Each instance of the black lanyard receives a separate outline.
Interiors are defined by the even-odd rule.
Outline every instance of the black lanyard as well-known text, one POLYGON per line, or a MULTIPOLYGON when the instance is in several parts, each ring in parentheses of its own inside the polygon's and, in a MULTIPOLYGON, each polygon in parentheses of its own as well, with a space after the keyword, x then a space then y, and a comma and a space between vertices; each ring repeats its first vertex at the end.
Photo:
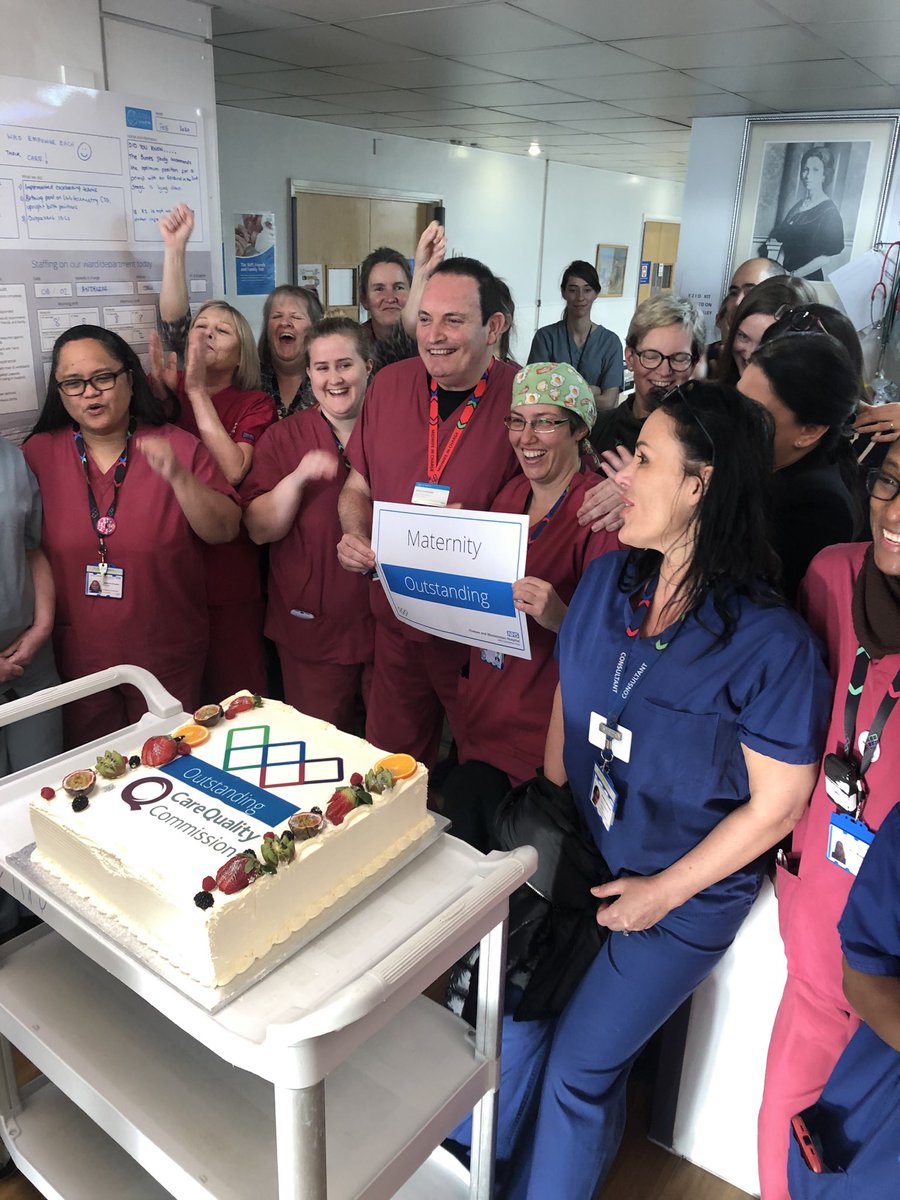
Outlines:
POLYGON ((574 362, 574 350, 567 322, 564 322, 569 353, 569 363, 575 370, 581 373, 581 365, 591 337, 594 331, 595 327, 591 327, 581 348, 577 363, 574 362))
MULTIPOLYGON (((870 657, 861 645, 857 650, 844 708, 844 756, 847 761, 852 761, 856 743, 856 723, 859 705, 869 667, 870 657)), ((880 703, 866 738, 866 744, 856 773, 861 781, 872 761, 886 723, 900 696, 900 671, 898 671, 880 703)))
POLYGON ((113 476, 114 489, 112 499, 105 516, 101 516, 90 480, 90 471, 85 444, 80 428, 76 425, 73 429, 73 434, 76 450, 79 456, 85 476, 91 525, 98 538, 99 548, 99 562, 104 568, 107 560, 105 538, 116 532, 116 522, 114 518, 120 489, 127 473, 129 445, 132 436, 134 425, 130 422, 127 430, 125 444, 116 463, 113 476))
POLYGON ((337 433, 321 408, 319 408, 320 415, 325 422, 329 429, 333 438, 340 457, 348 471, 352 470, 351 464, 346 454, 344 445, 339 438, 337 433))

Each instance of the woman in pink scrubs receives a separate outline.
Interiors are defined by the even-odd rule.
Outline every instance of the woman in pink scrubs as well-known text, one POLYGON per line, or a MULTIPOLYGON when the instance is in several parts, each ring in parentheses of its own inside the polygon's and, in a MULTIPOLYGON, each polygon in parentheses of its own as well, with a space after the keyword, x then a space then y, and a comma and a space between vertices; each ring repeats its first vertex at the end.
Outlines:
MULTIPOLYGON (((167 423, 162 404, 155 398, 135 352, 120 336, 99 327, 80 325, 67 330, 55 343, 45 406, 23 452, 41 488, 44 512, 42 545, 52 569, 57 598, 54 640, 60 675, 66 681, 122 662, 148 668, 189 711, 199 704, 202 664, 210 634, 204 592, 203 545, 231 541, 238 533, 240 516, 235 494, 202 444, 192 435, 167 423)), ((67 707, 66 744, 76 745, 138 719, 145 706, 133 690, 116 688, 67 707)))
POLYGON ((244 521, 254 543, 270 545, 270 567, 265 632, 278 646, 286 700, 296 708, 352 732, 358 693, 367 696, 374 648, 374 627, 369 604, 370 579, 341 569, 334 549, 342 535, 336 504, 349 470, 344 449, 363 404, 371 363, 367 336, 355 321, 337 316, 313 325, 306 337, 309 376, 317 406, 290 414, 263 435, 242 491, 246 505, 244 521))

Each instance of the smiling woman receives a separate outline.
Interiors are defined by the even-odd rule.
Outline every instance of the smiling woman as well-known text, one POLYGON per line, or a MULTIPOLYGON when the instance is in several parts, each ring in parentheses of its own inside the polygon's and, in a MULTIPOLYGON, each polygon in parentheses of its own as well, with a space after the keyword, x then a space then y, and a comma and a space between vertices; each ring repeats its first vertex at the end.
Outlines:
MULTIPOLYGON (((55 343, 45 407, 23 450, 41 488, 45 517, 42 543, 51 568, 58 598, 54 637, 61 676, 65 681, 122 662, 133 662, 152 671, 189 711, 199 703, 202 666, 208 640, 209 622, 204 593, 203 543, 225 542, 236 536, 240 519, 235 496, 199 439, 167 422, 162 403, 155 397, 133 348, 112 332, 94 326, 74 326, 55 343)), ((66 743, 76 745, 136 720, 146 706, 132 689, 113 689, 66 708, 66 743)))
POLYGON ((353 733, 357 697, 368 693, 374 647, 374 628, 369 606, 369 579, 341 570, 334 551, 342 533, 336 504, 349 470, 344 450, 362 408, 371 367, 368 339, 356 321, 339 317, 322 320, 307 331, 302 348, 317 406, 293 414, 269 428, 260 440, 252 469, 243 486, 245 525, 255 543, 270 545, 268 597, 264 630, 278 648, 286 701, 296 708, 353 733))
POLYGON ((379 247, 365 258, 360 267, 359 286, 360 302, 368 311, 369 319, 362 327, 375 343, 381 341, 391 332, 398 321, 409 297, 412 275, 408 261, 397 251, 388 247, 379 247))

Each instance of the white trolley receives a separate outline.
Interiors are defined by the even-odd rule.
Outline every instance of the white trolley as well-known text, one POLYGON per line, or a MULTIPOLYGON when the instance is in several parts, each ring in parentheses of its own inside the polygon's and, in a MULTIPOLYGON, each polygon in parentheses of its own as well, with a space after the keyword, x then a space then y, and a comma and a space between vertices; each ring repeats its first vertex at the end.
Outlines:
MULTIPOLYGON (((444 833, 373 895, 268 976, 211 1014, 10 863, 33 840, 27 810, 29 797, 112 740, 106 738, 5 780, 0 788, 0 885, 44 919, 46 924, 7 944, 0 958, 0 1129, 6 1148, 23 1173, 49 1198, 75 1200, 305 1200, 489 1198, 492 1185, 508 896, 534 871, 537 856, 531 848, 486 857, 444 833), (476 1030, 421 995, 427 986, 479 940, 481 959, 476 1030), (455 1125, 474 1107, 472 1176, 451 1169, 432 1152, 455 1125), (43 1074, 19 1091, 13 1071, 10 1043, 19 1047, 43 1074)), ((181 708, 153 677, 136 667, 118 667, 1 707, 0 726, 122 682, 140 688, 150 711, 114 737, 121 744, 135 744, 182 719, 181 708)))

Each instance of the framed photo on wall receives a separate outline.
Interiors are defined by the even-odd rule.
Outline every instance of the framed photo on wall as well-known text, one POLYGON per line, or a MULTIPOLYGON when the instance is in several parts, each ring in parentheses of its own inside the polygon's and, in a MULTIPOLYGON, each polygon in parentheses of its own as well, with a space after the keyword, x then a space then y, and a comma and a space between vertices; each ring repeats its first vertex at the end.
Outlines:
POLYGON ((896 153, 899 119, 895 114, 862 118, 839 115, 817 118, 764 117, 747 119, 723 294, 737 264, 758 255, 779 260, 790 274, 799 275, 814 284, 825 282, 832 271, 871 249, 878 236, 883 218, 892 163, 896 153))
POLYGON ((624 286, 628 249, 628 245, 598 244, 595 263, 601 285, 601 297, 621 297, 624 293, 624 286))

